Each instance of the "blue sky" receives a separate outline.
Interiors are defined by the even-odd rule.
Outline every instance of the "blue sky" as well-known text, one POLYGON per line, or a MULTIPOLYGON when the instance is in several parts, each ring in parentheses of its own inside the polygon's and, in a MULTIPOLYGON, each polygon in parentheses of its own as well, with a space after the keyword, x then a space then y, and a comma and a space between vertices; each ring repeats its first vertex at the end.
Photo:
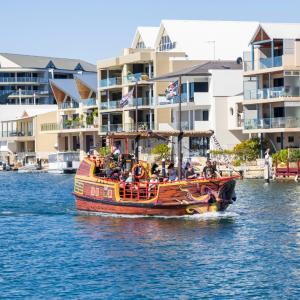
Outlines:
POLYGON ((75 58, 81 58, 94 63, 98 60, 118 55, 124 47, 129 47, 137 26, 158 26, 161 19, 194 19, 239 20, 254 20, 268 22, 300 22, 300 0, 253 0, 247 1, 239 0, 153 0, 149 1, 137 0, 117 1, 87 0, 4 0, 1 3, 0 52, 7 52, 75 58))

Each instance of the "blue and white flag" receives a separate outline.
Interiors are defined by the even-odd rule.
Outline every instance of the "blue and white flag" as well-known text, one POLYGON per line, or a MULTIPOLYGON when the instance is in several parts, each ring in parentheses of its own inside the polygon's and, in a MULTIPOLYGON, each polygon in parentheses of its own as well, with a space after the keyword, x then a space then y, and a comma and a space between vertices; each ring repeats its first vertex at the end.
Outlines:
POLYGON ((131 100, 133 98, 133 94, 134 88, 133 88, 125 95, 124 95, 120 101, 120 106, 123 107, 127 105, 128 105, 130 99, 131 100))
POLYGON ((176 82, 171 82, 168 86, 165 92, 166 96, 167 101, 168 100, 172 100, 176 98, 177 98, 178 94, 178 81, 174 81, 176 82))

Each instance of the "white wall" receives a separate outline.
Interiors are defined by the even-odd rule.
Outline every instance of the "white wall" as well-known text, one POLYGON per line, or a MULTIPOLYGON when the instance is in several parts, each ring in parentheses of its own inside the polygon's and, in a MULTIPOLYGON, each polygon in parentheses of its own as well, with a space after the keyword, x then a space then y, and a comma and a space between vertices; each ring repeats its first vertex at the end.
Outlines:
POLYGON ((234 96, 243 92, 243 70, 228 70, 224 69, 226 70, 209 70, 212 75, 212 88, 211 92, 214 97, 234 96))

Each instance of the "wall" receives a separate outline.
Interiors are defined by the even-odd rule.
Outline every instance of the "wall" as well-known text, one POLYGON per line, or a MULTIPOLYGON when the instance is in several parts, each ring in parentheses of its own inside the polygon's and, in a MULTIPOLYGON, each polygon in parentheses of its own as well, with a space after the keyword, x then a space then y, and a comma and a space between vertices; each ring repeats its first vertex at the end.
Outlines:
MULTIPOLYGON (((216 138, 224 149, 231 149, 242 140, 247 138, 247 135, 243 134, 242 135, 242 130, 240 130, 233 132, 229 131, 228 126, 228 118, 229 114, 228 107, 228 98, 226 97, 215 97, 213 101, 214 101, 215 115, 215 128, 212 129, 214 129, 216 138)), ((214 145, 212 143, 211 148, 214 149, 214 145)))
POLYGON ((45 133, 41 132, 41 124, 46 123, 55 123, 57 119, 57 113, 58 112, 54 111, 48 113, 37 115, 35 119, 35 137, 36 153, 38 158, 47 159, 49 153, 52 153, 57 151, 55 147, 56 144, 57 146, 57 134, 53 133, 45 133))

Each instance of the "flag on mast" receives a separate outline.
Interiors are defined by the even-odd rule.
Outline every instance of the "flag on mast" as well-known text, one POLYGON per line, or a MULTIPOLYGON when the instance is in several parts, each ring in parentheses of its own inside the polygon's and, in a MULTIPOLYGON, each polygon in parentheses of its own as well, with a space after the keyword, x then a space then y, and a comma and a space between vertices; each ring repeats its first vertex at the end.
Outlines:
POLYGON ((174 81, 176 82, 171 82, 168 86, 165 92, 166 96, 166 99, 169 100, 173 100, 177 98, 178 96, 178 81, 174 81))
POLYGON ((127 105, 128 105, 130 99, 131 100, 133 98, 133 94, 134 88, 133 88, 125 95, 124 95, 120 101, 120 106, 123 107, 127 105))

